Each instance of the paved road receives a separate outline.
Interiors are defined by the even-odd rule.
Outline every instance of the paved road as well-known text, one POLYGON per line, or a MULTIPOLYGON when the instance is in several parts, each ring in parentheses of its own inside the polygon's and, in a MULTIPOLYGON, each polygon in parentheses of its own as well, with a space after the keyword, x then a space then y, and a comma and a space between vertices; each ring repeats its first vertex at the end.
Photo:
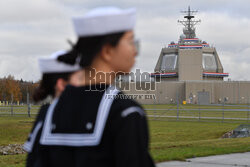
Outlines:
POLYGON ((159 163, 158 162, 157 167, 230 167, 234 166, 241 167, 250 167, 250 152, 245 152, 247 153, 240 153, 221 155, 205 157, 201 157, 197 158, 187 159, 186 162, 176 161, 165 162, 159 163))

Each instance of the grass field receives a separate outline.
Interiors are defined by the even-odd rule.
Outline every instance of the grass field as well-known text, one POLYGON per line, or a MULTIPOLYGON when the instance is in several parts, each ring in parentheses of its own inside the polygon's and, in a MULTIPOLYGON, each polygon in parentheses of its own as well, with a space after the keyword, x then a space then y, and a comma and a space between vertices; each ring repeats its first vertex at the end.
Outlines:
POLYGON ((24 143, 24 142, 27 138, 28 133, 29 133, 34 120, 34 118, 22 117, 17 117, 13 116, 15 117, 0 117, 0 145, 15 144, 15 143, 18 144, 24 143))
POLYGON ((149 121, 151 137, 151 152, 153 157, 156 162, 170 160, 182 160, 193 157, 213 155, 230 153, 237 152, 243 152, 250 151, 250 138, 227 139, 223 139, 219 138, 225 133, 235 128, 240 124, 234 123, 227 123, 205 122, 193 122, 159 121, 149 121))
MULTIPOLYGON (((208 122, 168 121, 158 121, 151 120, 149 122, 151 141, 150 143, 151 153, 153 157, 156 162, 171 160, 183 160, 187 158, 194 157, 229 153, 250 151, 250 138, 227 139, 223 139, 219 138, 225 133, 237 127, 240 123, 228 123, 208 122)), ((32 125, 34 119, 26 117, 0 117, 0 145, 3 145, 19 143, 23 143, 26 139, 32 125)), ((26 155, 24 154, 22 155, 7 155, 9 156, 0 155, 0 167, 20 167, 24 166, 25 162, 26 155)))
MULTIPOLYGON (((10 144, 23 144, 27 138, 28 135, 32 126, 34 119, 35 118, 21 117, 0 117, 0 145, 2 146, 10 144)), ((23 167, 25 163, 25 159, 26 155, 24 154, 21 154, 17 155, 0 155, 0 167, 23 167)))

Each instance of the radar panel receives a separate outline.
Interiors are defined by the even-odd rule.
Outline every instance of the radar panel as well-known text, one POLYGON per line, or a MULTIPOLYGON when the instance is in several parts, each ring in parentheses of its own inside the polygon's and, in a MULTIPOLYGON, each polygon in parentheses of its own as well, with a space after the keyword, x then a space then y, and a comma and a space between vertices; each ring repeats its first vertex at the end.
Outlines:
POLYGON ((175 54, 164 54, 162 59, 161 68, 162 71, 175 70, 176 66, 177 59, 177 55, 175 54))
POLYGON ((217 70, 217 66, 216 62, 215 55, 211 53, 210 54, 208 53, 203 53, 203 57, 202 59, 203 69, 206 70, 210 70, 215 71, 217 70))

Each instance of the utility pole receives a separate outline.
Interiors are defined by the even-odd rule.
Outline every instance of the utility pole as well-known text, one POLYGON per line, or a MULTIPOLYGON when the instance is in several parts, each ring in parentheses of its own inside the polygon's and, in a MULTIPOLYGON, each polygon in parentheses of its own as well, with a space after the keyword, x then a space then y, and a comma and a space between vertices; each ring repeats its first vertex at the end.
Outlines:
POLYGON ((29 98, 28 85, 26 91, 27 89, 27 99, 28 113, 29 118, 31 116, 30 111, 30 105, 29 98))
POLYGON ((179 120, 179 93, 177 92, 179 92, 177 88, 176 98, 177 106, 177 120, 179 120))
POLYGON ((13 112, 13 92, 11 95, 11 115, 15 114, 13 112))

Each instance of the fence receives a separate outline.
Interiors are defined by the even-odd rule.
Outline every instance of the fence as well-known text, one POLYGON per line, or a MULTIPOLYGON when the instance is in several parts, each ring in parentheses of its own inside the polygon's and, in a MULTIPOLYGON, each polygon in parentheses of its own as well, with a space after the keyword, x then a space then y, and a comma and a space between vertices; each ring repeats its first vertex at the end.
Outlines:
POLYGON ((30 117, 34 116, 38 113, 40 106, 36 105, 32 105, 31 104, 27 105, 14 105, 0 106, 0 116, 18 116, 16 115, 22 116, 26 116, 30 117))
POLYGON ((230 105, 226 104, 218 105, 220 104, 212 105, 185 105, 174 104, 170 105, 144 105, 144 107, 149 118, 149 119, 158 120, 169 120, 169 119, 173 120, 173 119, 178 121, 182 120, 197 121, 214 121, 219 122, 217 121, 224 122, 250 122, 250 106, 248 105, 230 105))
MULTIPOLYGON (((250 105, 241 105, 237 104, 233 105, 224 104, 204 105, 195 105, 185 104, 187 105, 179 104, 169 104, 161 105, 144 105, 147 115, 149 119, 156 120, 175 120, 180 121, 184 120, 193 121, 199 121, 234 122, 250 122, 250 105)), ((24 105, 22 106, 10 105, 8 106, 0 106, 0 116, 26 116, 30 117, 34 116, 38 113, 40 106, 38 105, 24 105)))

